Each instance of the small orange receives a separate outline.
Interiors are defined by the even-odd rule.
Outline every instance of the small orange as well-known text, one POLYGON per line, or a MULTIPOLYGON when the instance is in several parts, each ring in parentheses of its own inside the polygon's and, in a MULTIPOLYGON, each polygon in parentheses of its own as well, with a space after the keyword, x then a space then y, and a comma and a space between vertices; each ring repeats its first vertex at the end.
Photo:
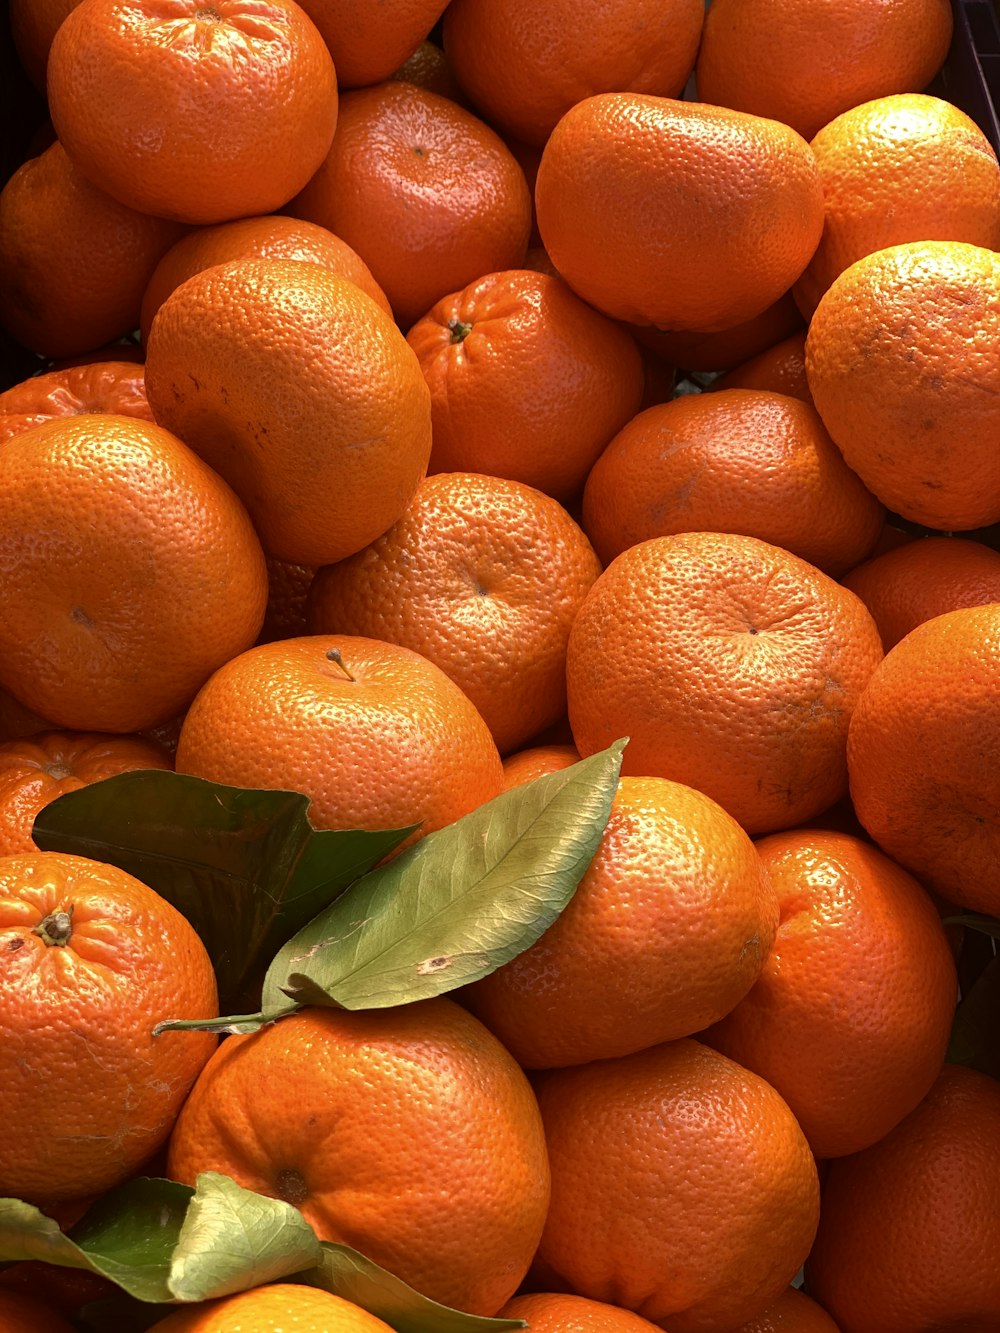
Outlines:
POLYGON ((689 372, 719 372, 729 370, 766 351, 779 341, 804 329, 804 321, 791 292, 787 291, 759 314, 717 332, 691 331, 682 332, 637 325, 632 331, 640 343, 662 359, 689 372))
POLYGON ((11 34, 21 63, 35 87, 44 92, 48 54, 52 40, 61 23, 80 0, 9 0, 9 18, 11 34))
POLYGON ((555 744, 533 746, 506 756, 503 761, 503 785, 505 791, 530 781, 537 777, 566 768, 579 761, 581 756, 572 744, 555 744))
POLYGON ((812 404, 805 368, 805 330, 793 334, 742 362, 713 382, 708 391, 718 391, 731 388, 760 389, 784 394, 812 404))
POLYGON ((268 585, 268 603, 258 642, 266 642, 305 635, 308 631, 306 606, 309 590, 316 572, 314 568, 267 557, 268 585))
POLYGON ((812 1299, 797 1287, 790 1287, 760 1314, 739 1329, 737 1333, 841 1333, 832 1318, 812 1299))
POLYGON ((181 1309, 152 1325, 150 1333, 293 1333, 366 1333, 391 1333, 389 1326, 380 1319, 340 1297, 312 1287, 287 1283, 276 1283, 250 1289, 220 1300, 181 1309))
POLYGON ((406 60, 390 75, 392 79, 411 83, 464 105, 465 100, 442 48, 428 39, 420 43, 406 60))
POLYGON ((0 441, 8 439, 11 435, 54 418, 101 413, 121 414, 152 422, 152 413, 146 397, 143 366, 129 361, 101 360, 36 375, 0 393, 0 441))
POLYGON ((369 0, 301 0, 301 6, 319 29, 333 58, 340 84, 346 88, 364 87, 387 79, 417 48, 431 32, 445 7, 446 0, 391 0, 387 3, 373 3, 369 0))
POLYGON ((654 1326, 636 1314, 622 1308, 571 1294, 552 1292, 535 1292, 515 1296, 498 1311, 498 1317, 525 1321, 532 1333, 654 1333, 654 1326))

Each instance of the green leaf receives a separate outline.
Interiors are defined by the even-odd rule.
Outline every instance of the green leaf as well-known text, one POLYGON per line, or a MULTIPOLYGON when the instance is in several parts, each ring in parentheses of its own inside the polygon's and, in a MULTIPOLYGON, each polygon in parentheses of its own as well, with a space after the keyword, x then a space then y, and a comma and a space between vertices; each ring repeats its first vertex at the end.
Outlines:
POLYGON ((37 814, 32 836, 42 849, 72 852, 118 866, 137 877, 178 908, 197 929, 216 967, 222 1012, 237 1012, 257 1004, 266 967, 283 943, 403 840, 412 829, 385 831, 315 831, 307 819, 308 797, 294 792, 241 789, 167 771, 145 770, 114 776, 58 798, 37 814))
POLYGON ((288 942, 276 956, 264 982, 264 1010, 274 1009, 289 998, 301 1004, 332 1005, 352 1009, 386 1007, 432 997, 482 977, 526 949, 552 923, 574 893, 600 842, 616 789, 625 739, 592 757, 508 791, 444 828, 430 834, 392 860, 367 874, 288 942))
POLYGON ((398 1333, 499 1333, 503 1330, 527 1327, 525 1322, 517 1319, 502 1319, 471 1315, 442 1305, 422 1295, 401 1280, 347 1246, 323 1241, 321 1261, 314 1269, 299 1275, 298 1280, 323 1289, 354 1303, 387 1323, 398 1333))
POLYGON ((957 1007, 946 1062, 969 1066, 1000 1080, 1000 955, 996 955, 986 966, 957 1007))
POLYGON ((972 914, 946 917, 942 920, 944 925, 959 925, 976 931, 996 939, 1000 939, 1000 920, 989 916, 972 914))

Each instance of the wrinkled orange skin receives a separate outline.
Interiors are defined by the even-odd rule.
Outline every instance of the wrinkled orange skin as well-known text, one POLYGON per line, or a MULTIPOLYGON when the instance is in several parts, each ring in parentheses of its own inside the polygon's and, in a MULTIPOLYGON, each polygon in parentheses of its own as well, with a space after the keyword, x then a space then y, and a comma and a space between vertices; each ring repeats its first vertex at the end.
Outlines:
POLYGON ((805 371, 805 331, 793 334, 736 366, 711 384, 707 391, 712 392, 731 388, 758 389, 785 394, 811 404, 812 400, 805 371))
POLYGON ((102 360, 37 375, 14 386, 0 394, 0 443, 20 431, 54 418, 99 413, 121 414, 147 421, 154 420, 146 398, 143 366, 130 361, 102 360))
POLYGON ((276 1283, 251 1289, 225 1298, 176 1311, 152 1326, 150 1333, 281 1333, 294 1329, 295 1333, 388 1333, 390 1327, 375 1316, 343 1299, 319 1289, 288 1283, 276 1283))

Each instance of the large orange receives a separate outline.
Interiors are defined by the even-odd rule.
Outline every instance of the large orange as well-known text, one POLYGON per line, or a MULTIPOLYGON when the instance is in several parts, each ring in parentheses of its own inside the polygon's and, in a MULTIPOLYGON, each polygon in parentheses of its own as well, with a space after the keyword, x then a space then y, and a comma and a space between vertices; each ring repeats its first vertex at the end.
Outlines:
POLYGON ((49 54, 47 88, 50 113, 60 141, 88 178, 119 200, 143 212, 202 225, 279 209, 305 184, 329 148, 337 121, 337 86, 333 61, 316 27, 294 0, 211 0, 81 0, 59 28, 49 54))
POLYGON ((147 394, 157 420, 182 438, 230 483, 246 504, 269 555, 311 568, 344 558, 378 537, 401 515, 426 470, 431 445, 430 396, 415 356, 388 315, 355 285, 320 266, 288 260, 237 260, 201 271, 174 290, 159 309, 148 336, 146 370, 147 394))
POLYGON ((814 0, 711 0, 696 69, 698 93, 704 100, 781 120, 809 139, 837 115, 866 101, 895 93, 919 92, 927 86, 944 61, 952 33, 952 8, 948 0, 814 0))
POLYGON ((693 68, 704 18, 704 0, 593 0, 581 6, 578 0, 550 0, 543 6, 528 0, 453 0, 446 9, 443 30, 444 48, 458 81, 487 120, 515 139, 542 146, 562 115, 583 98, 602 92, 634 92, 679 98, 693 68))
POLYGON ((563 500, 578 493, 591 466, 612 437, 639 409, 644 383, 642 361, 636 344, 626 331, 585 304, 560 279, 523 269, 489 274, 439 302, 408 331, 407 340, 416 353, 431 391, 433 438, 430 471, 475 471, 524 482, 563 500))
POLYGON ((345 88, 363 87, 388 79, 431 32, 445 7, 447 0, 363 0, 300 0, 301 6, 318 27, 332 55, 340 84, 345 88))
POLYGON ((779 393, 753 389, 733 389, 710 394, 689 394, 646 410, 627 424, 602 453, 589 474, 583 496, 583 524, 604 564, 637 542, 674 533, 706 531, 742 533, 787 549, 837 578, 870 553, 884 523, 884 508, 848 467, 810 404, 779 393))
POLYGON ((1000 744, 1000 711, 997 707, 997 681, 1000 670, 1000 602, 941 614, 916 627, 888 653, 860 698, 847 740, 851 795, 859 820, 883 850, 947 900, 983 912, 1000 915, 1000 886, 995 869, 1000 860, 1000 771, 990 758, 1000 744))
POLYGON ((846 741, 850 713, 882 654, 877 628, 860 600, 820 571, 786 551, 754 538, 707 532, 650 539, 626 550, 605 570, 584 601, 570 635, 567 663, 569 717, 578 749, 591 755, 622 735, 631 737, 623 758, 623 773, 666 777, 700 789, 727 809, 752 835, 792 826, 819 814, 847 792, 846 741))
POLYGON ((566 1293, 550 1292, 533 1292, 515 1296, 498 1311, 498 1317, 524 1320, 533 1333, 654 1333, 654 1326, 634 1313, 617 1306, 566 1293))
POLYGON ((545 1127, 552 1175, 552 1199, 539 1250, 539 1259, 579 1295, 627 1307, 672 1333, 724 1333, 757 1314, 787 1286, 810 1248, 820 1211, 816 1165, 796 1121, 780 1096, 763 1080, 697 1041, 684 1038, 623 1057, 539 1074, 534 1081, 545 1127))
POLYGON ((755 985, 731 1013, 704 1038, 739 1063, 761 1075, 785 1097, 818 1158, 839 1157, 869 1147, 911 1111, 931 1087, 943 1064, 955 1009, 958 983, 951 951, 936 906, 908 873, 866 842, 841 833, 798 828, 759 840, 756 846, 777 896, 780 915, 777 937, 755 985))
POLYGON ((819 1304, 798 1288, 791 1286, 760 1314, 741 1327, 738 1333, 840 1333, 835 1323, 819 1304))
POLYGON ((167 1167, 172 1177, 191 1183, 202 1169, 223 1171, 248 1187, 299 1206, 321 1237, 349 1244, 433 1299, 477 1314, 493 1315, 514 1292, 526 1272, 541 1233, 549 1197, 549 1176, 541 1117, 528 1081, 503 1046, 474 1018, 450 1000, 439 998, 399 1007, 366 1011, 303 1010, 251 1036, 226 1039, 193 1088, 172 1136, 167 1167))
POLYGON ((825 293, 811 321, 806 344, 807 377, 816 407, 849 465, 888 508, 908 520, 942 530, 966 530, 1000 521, 1000 454, 995 447, 1000 386, 1000 255, 991 250, 958 242, 932 241, 898 244, 862 258, 840 275, 825 293))
POLYGON ((169 1018, 210 1018, 217 1014, 216 984, 211 962, 195 931, 176 909, 136 879, 118 868, 70 854, 38 852, 0 859, 0 1117, 18 1130, 0 1141, 0 1194, 46 1204, 98 1194, 131 1176, 166 1139, 186 1094, 214 1048, 216 1038, 204 1033, 169 1033, 153 1038, 152 1027, 169 1018))
POLYGON ((710 392, 732 388, 759 389, 785 394, 811 404, 812 400, 805 369, 805 330, 789 336, 744 361, 713 382, 709 387, 710 392))
POLYGON ((419 823, 421 834, 442 827, 501 792, 502 764, 488 727, 467 696, 439 668, 416 652, 385 642, 350 636, 316 635, 259 645, 222 666, 202 688, 184 718, 176 755, 177 770, 235 786, 300 790, 311 798, 310 817, 316 827, 390 829, 419 823))
POLYGON ((970 1333, 993 1333, 1000 1323, 1000 1083, 977 1071, 949 1064, 923 1102, 886 1137, 866 1151, 832 1163, 825 1181, 820 1229, 806 1268, 807 1289, 828 1309, 842 1333, 911 1333, 915 1330, 966 1330, 970 1333))
POLYGON ((84 415, 53 420, 12 437, 0 451, 0 677, 0 685, 59 728, 131 732, 161 724, 183 708, 215 668, 253 643, 263 619, 267 590, 264 557, 246 511, 226 483, 173 435, 156 425, 123 415, 84 415))
POLYGON ((366 1333, 390 1333, 389 1326, 380 1319, 340 1297, 312 1287, 287 1283, 276 1283, 251 1289, 222 1299, 179 1310, 154 1324, 150 1333, 293 1333, 366 1333))
POLYGON ((558 271, 581 297, 616 318, 677 330, 719 331, 760 314, 788 290, 810 260, 822 233, 823 203, 819 174, 810 146, 786 125, 722 108, 638 94, 604 94, 585 98, 566 113, 545 144, 536 184, 536 208, 542 241, 558 271))
POLYGON ((90 351, 136 328, 143 290, 161 256, 182 233, 177 224, 137 212, 91 184, 71 162, 61 144, 56 143, 18 168, 0 193, 0 320, 19 342, 46 357, 64 357, 90 351))
POLYGON ((0 442, 21 431, 54 418, 85 414, 110 413, 135 417, 152 422, 152 413, 146 397, 143 367, 133 362, 108 360, 83 364, 36 375, 0 393, 0 442))
POLYGON ((751 839, 725 811, 702 793, 661 778, 622 778, 598 849, 568 906, 535 943, 499 969, 462 991, 462 998, 526 1068, 552 1068, 619 1056, 698 1032, 734 1008, 753 985, 770 951, 778 921, 777 904, 751 839))
POLYGON ((517 749, 566 714, 566 645, 578 608, 602 569, 583 531, 557 501, 528 485, 473 473, 449 472, 425 479, 402 517, 376 542, 348 559, 318 570, 308 596, 308 623, 311 633, 360 635, 404 645, 435 663, 463 690, 485 719, 502 754, 517 749))

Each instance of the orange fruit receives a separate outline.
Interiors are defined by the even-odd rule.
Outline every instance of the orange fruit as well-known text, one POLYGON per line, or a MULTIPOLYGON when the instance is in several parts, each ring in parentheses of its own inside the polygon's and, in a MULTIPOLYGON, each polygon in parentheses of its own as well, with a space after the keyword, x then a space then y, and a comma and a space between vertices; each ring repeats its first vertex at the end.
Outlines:
POLYGON ((707 15, 696 70, 698 94, 703 100, 783 121, 809 139, 837 115, 864 102, 895 93, 918 92, 927 86, 943 64, 952 35, 953 17, 949 0, 897 0, 888 6, 875 0, 726 0, 714 0, 707 15))
POLYGON ((475 1018, 449 999, 437 998, 394 1008, 354 1012, 307 1008, 251 1036, 226 1039, 192 1090, 171 1138, 168 1167, 171 1177, 191 1183, 202 1169, 223 1171, 247 1187, 295 1204, 322 1238, 350 1244, 430 1298, 475 1314, 493 1315, 518 1287, 538 1243, 549 1197, 549 1175, 541 1120, 531 1087, 511 1056, 475 1018))
POLYGON ((779 393, 752 389, 731 389, 717 393, 685 395, 641 413, 624 426, 598 458, 587 479, 583 497, 583 526, 605 565, 625 549, 649 538, 698 531, 741 533, 780 546, 837 578, 869 554, 886 519, 883 507, 847 466, 811 405, 779 393))
POLYGON ((48 53, 55 34, 64 18, 81 0, 9 0, 9 19, 11 35, 22 66, 36 88, 44 91, 48 53))
POLYGON ((268 583, 268 603, 258 642, 265 642, 307 635, 307 598, 316 570, 310 567, 303 566, 269 557, 267 561, 268 583))
POLYGON ((837 1327, 826 1311, 800 1289, 790 1286, 763 1312, 743 1326, 737 1333, 840 1333, 837 1327))
POLYGON ((905 519, 941 530, 966 530, 1000 521, 1000 458, 993 446, 1000 381, 1000 254, 958 242, 930 241, 895 245, 860 259, 836 279, 820 301, 810 324, 806 345, 807 377, 816 407, 849 465, 888 508, 905 519))
POLYGON ((0 1288, 0 1328, 5 1333, 73 1333, 73 1326, 59 1313, 30 1294, 0 1288))
POLYGON ((120 773, 142 769, 170 769, 172 765, 162 747, 149 738, 94 733, 46 731, 27 738, 8 740, 0 745, 0 856, 37 850, 32 838, 32 824, 38 812, 59 796, 120 773))
POLYGON ((464 105, 465 100, 443 50, 433 42, 426 40, 420 43, 406 60, 390 75, 391 79, 411 83, 464 105))
POLYGON ((912 1333, 913 1329, 994 1330, 1000 1326, 1000 1217, 996 1208, 1000 1190, 1000 1084, 981 1072, 949 1064, 923 1102, 885 1138, 862 1153, 831 1163, 825 1183, 820 1229, 806 1268, 807 1289, 827 1308, 843 1333, 912 1333))
POLYGON ((408 647, 437 665, 463 690, 485 720, 501 753, 517 749, 566 712, 566 645, 576 612, 602 568, 584 533, 556 500, 522 483, 472 473, 450 472, 425 479, 402 517, 376 542, 348 559, 318 570, 308 596, 308 624, 311 633, 360 635, 408 647))
POLYGON ((231 785, 299 791, 310 797, 309 816, 316 828, 395 829, 419 823, 421 834, 443 827, 501 792, 502 765, 488 727, 467 696, 438 667, 417 653, 396 645, 361 637, 316 635, 259 645, 226 663, 205 683, 184 717, 176 755, 177 770, 231 785))
POLYGON ((140 212, 203 225, 280 209, 309 180, 330 147, 337 119, 337 83, 333 62, 316 27, 294 0, 258 0, 248 9, 243 0, 177 0, 166 6, 158 0, 82 0, 64 20, 52 42, 47 69, 48 102, 53 125, 71 158, 94 184, 140 212))
POLYGON ((786 125, 718 107, 638 94, 599 94, 577 103, 561 120, 545 144, 536 185, 536 208, 541 239, 558 271, 581 297, 615 318, 676 330, 719 331, 758 315, 790 289, 815 251, 823 226, 822 186, 810 146, 786 125))
POLYGON ((847 792, 846 741, 850 713, 882 654, 877 629, 860 600, 811 565, 788 552, 751 537, 706 532, 655 538, 627 549, 605 570, 586 597, 571 631, 567 659, 568 709, 575 742, 582 755, 594 754, 622 735, 631 737, 623 757, 623 774, 662 776, 692 786, 716 800, 753 835, 799 824, 828 808, 847 792))
POLYGON ((146 397, 143 367, 133 362, 108 360, 83 364, 34 376, 0 393, 0 441, 33 426, 52 419, 87 414, 109 413, 129 416, 152 422, 152 414, 146 397))
POLYGON ((616 1306, 567 1293, 537 1292, 515 1296, 498 1311, 498 1317, 525 1321, 532 1333, 653 1333, 653 1325, 632 1312, 616 1306))
POLYGON ((531 223, 531 199, 522 170, 499 136, 481 120, 447 98, 406 82, 389 81, 344 95, 334 142, 322 165, 290 206, 290 212, 329 228, 360 253, 388 297, 399 323, 405 330, 442 298, 487 273, 517 267, 525 257, 531 223))
POLYGON ((75 855, 39 851, 0 859, 0 1116, 19 1131, 0 1142, 0 1194, 38 1203, 56 1203, 101 1193, 130 1177, 167 1138, 185 1096, 217 1043, 209 1033, 172 1032, 153 1038, 153 1025, 170 1018, 212 1018, 218 1013, 215 977, 209 957, 195 931, 175 908, 125 871, 75 855))
POLYGON ((300 0, 302 7, 319 29, 333 58, 340 84, 348 88, 361 87, 384 81, 409 57, 431 32, 445 7, 446 0, 390 0, 386 3, 371 4, 369 0, 300 0))
POLYGON ((430 387, 433 435, 430 472, 481 472, 525 483, 563 500, 579 492, 590 468, 611 438, 638 410, 645 381, 640 353, 629 333, 586 305, 560 279, 522 269, 486 275, 461 291, 441 299, 406 335, 430 387))
POLYGON ((847 739, 851 797, 861 823, 882 849, 949 902, 1000 916, 1000 887, 994 870, 1000 858, 1000 773, 985 759, 1000 742, 1000 717, 996 705, 996 682, 1000 664, 1000 603, 941 614, 919 625, 887 653, 858 702, 847 739))
POLYGON ((717 332, 682 331, 636 326, 631 330, 640 343, 662 359, 687 371, 700 372, 720 372, 739 366, 750 358, 771 348, 776 342, 804 329, 804 321, 791 292, 787 291, 759 314, 717 332))
POLYGON ((717 391, 734 388, 766 390, 787 395, 811 404, 812 400, 805 371, 805 331, 792 334, 736 366, 711 384, 708 391, 717 391))
MULTIPOLYGON (((0 1293, 15 1292, 27 1297, 37 1298, 39 1292, 43 1291, 45 1305, 70 1319, 78 1314, 82 1307, 94 1301, 105 1299, 115 1294, 115 1286, 107 1279, 87 1270, 70 1268, 35 1260, 25 1260, 8 1264, 0 1273, 0 1293)), ((57 1219, 64 1228, 72 1224, 66 1218, 79 1206, 75 1203, 49 1208, 49 1215, 57 1219)), ((33 1333, 45 1333, 45 1325, 30 1324, 26 1327, 33 1333)), ((0 1325, 6 1333, 14 1333, 17 1326, 12 1330, 0 1316, 0 1325)), ((81 1216, 87 1205, 85 1201, 78 1216, 81 1216)), ((56 1333, 64 1333, 63 1326, 59 1325, 56 1333)), ((9 1312, 5 1308, 2 1315, 7 1316, 9 1312)))
POLYGON ((293 260, 318 264, 340 277, 351 280, 391 316, 389 303, 364 262, 352 248, 324 228, 304 220, 278 215, 243 218, 190 232, 167 251, 155 269, 143 294, 140 325, 143 340, 147 342, 153 318, 165 299, 184 281, 210 267, 235 260, 252 259, 293 260))
POLYGON ((85 179, 58 142, 19 167, 0 193, 0 308, 3 326, 20 342, 45 357, 67 357, 101 346, 136 327, 143 290, 160 257, 181 234, 177 224, 142 214, 119 202, 85 179))
POLYGON ((262 622, 267 591, 264 557, 246 511, 226 484, 173 435, 155 424, 117 415, 85 415, 54 420, 10 438, 0 450, 0 502, 5 518, 0 534, 0 686, 59 728, 132 733, 161 723, 180 712, 215 668, 253 643, 262 622))
POLYGON ((796 1121, 779 1095, 763 1080, 697 1041, 682 1038, 626 1057, 537 1074, 535 1085, 545 1127, 552 1177, 552 1200, 539 1248, 539 1259, 582 1296, 626 1307, 673 1333, 736 1328, 778 1296, 797 1271, 811 1245, 820 1211, 816 1165, 796 1121))
POLYGON ((250 1289, 222 1299, 178 1310, 152 1326, 151 1333, 284 1333, 293 1329, 297 1333, 386 1333, 389 1328, 382 1320, 340 1297, 312 1287, 287 1283, 277 1283, 250 1289))
POLYGON ((994 149, 981 129, 961 110, 940 98, 914 93, 878 98, 844 112, 823 128, 811 142, 825 190, 824 237, 795 288, 796 300, 809 316, 834 279, 850 265, 867 254, 902 242, 935 240, 962 241, 989 249, 1000 248, 1000 169, 994 149))
POLYGON ((531 747, 506 756, 503 761, 503 788, 507 790, 532 780, 537 777, 566 768, 579 761, 581 757, 573 745, 554 743, 531 747))
POLYGON ((0 688, 0 741, 4 742, 34 735, 40 732, 54 729, 50 722, 26 707, 7 691, 0 688))
POLYGON ((1000 553, 981 542, 959 538, 930 536, 897 546, 860 564, 843 577, 842 582, 864 602, 876 621, 886 653, 912 629, 935 616, 957 609, 1000 602, 1000 553))
POLYGON ((568 906, 534 944, 497 970, 461 991, 463 1001, 495 1033, 524 1068, 547 1069, 622 1056, 702 1030, 735 1007, 756 980, 773 941, 778 919, 776 902, 751 839, 725 811, 702 793, 661 778, 621 778, 600 844, 568 906))
POLYGON ((634 92, 679 98, 694 66, 704 17, 703 0, 593 0, 583 8, 569 0, 550 0, 544 7, 527 0, 452 0, 445 12, 443 32, 445 51, 458 81, 486 119, 503 133, 532 144, 543 146, 559 119, 579 101, 598 92, 634 92))
POLYGON ((943 1066, 955 1009, 958 984, 952 955, 937 909, 914 878, 868 843, 839 832, 798 828, 761 839, 756 846, 778 900, 781 925, 759 977, 744 999, 703 1038, 713 1046, 766 1079, 786 1099, 818 1158, 838 1157, 867 1148, 907 1115, 927 1093, 943 1066))
POLYGON ((352 555, 380 535, 401 515, 425 473, 431 445, 429 393, 415 357, 389 316, 355 285, 315 264, 263 259, 234 261, 202 271, 173 291, 156 313, 147 343, 146 386, 156 419, 183 439, 228 481, 247 506, 269 556, 313 568, 352 555))

